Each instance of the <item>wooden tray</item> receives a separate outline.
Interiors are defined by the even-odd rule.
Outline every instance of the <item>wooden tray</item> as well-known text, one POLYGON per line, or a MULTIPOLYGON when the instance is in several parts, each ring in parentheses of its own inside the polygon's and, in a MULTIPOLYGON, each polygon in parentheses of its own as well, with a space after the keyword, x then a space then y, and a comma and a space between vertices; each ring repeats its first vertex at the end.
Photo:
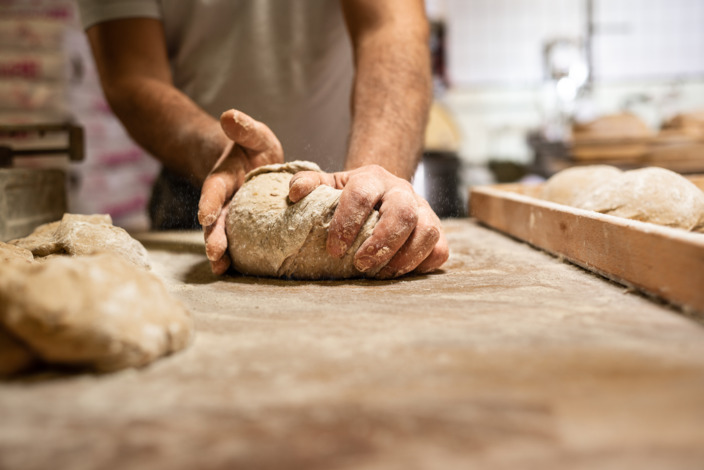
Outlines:
MULTIPOLYGON (((645 293, 665 300, 691 313, 704 314, 704 235, 579 209, 538 199, 542 187, 513 184, 473 187, 470 197, 470 214, 487 225, 617 282, 645 293)), ((699 186, 704 188, 704 178, 691 178, 699 186)))

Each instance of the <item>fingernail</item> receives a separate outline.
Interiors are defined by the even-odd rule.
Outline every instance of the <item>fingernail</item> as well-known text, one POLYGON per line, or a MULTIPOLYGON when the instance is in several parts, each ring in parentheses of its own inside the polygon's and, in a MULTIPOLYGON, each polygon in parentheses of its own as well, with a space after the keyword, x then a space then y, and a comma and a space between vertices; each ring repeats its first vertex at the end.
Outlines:
POLYGON ((227 249, 226 247, 216 246, 218 244, 212 243, 207 243, 206 241, 205 247, 206 257, 211 261, 217 261, 222 258, 224 253, 226 253, 227 249))
POLYGON ((364 272, 370 269, 376 263, 376 259, 372 257, 368 256, 363 256, 365 257, 360 257, 355 260, 354 265, 359 271, 364 272))
POLYGON ((289 199, 294 203, 301 199, 300 194, 300 183, 299 185, 297 181, 295 181, 290 184, 289 191, 289 199))
POLYGON ((217 217, 216 215, 211 213, 202 217, 199 216, 199 221, 201 225, 206 226, 212 225, 215 221, 216 221, 217 217))
POLYGON ((224 257, 219 260, 211 262, 211 269, 214 275, 222 275, 227 271, 230 266, 230 262, 229 258, 224 257))
POLYGON ((376 277, 380 279, 388 279, 396 277, 398 273, 398 271, 388 266, 384 268, 374 277, 376 277))
POLYGON ((336 238, 331 238, 329 244, 329 250, 328 250, 330 254, 336 257, 341 257, 347 252, 348 248, 347 244, 341 240, 336 238))

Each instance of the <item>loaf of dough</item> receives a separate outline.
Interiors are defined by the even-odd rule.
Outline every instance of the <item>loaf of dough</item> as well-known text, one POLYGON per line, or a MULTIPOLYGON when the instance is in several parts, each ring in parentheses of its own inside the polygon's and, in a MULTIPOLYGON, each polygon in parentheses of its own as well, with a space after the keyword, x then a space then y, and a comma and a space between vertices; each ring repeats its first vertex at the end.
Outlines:
POLYGON ((20 372, 38 361, 49 363, 86 367, 101 371, 108 371, 144 365, 163 355, 182 349, 189 343, 194 331, 189 312, 176 300, 170 296, 158 278, 144 269, 149 267, 148 255, 145 248, 122 229, 113 226, 109 215, 83 215, 65 214, 62 220, 40 226, 28 237, 0 245, 0 376, 20 372))
POLYGON ((92 215, 64 214, 62 220, 37 227, 32 234, 24 238, 10 241, 9 243, 28 250, 37 258, 58 254, 65 254, 73 256, 108 252, 113 253, 142 268, 149 268, 150 264, 147 251, 139 242, 131 237, 124 229, 112 225, 112 221, 110 215, 92 215))
POLYGON ((36 360, 35 355, 23 344, 0 326, 0 377, 16 374, 25 370, 32 366, 36 360))
MULTIPOLYGON (((0 377, 17 373, 27 369, 36 359, 29 349, 13 336, 5 330, 0 322, 0 377)), ((0 242, 0 264, 4 265, 13 262, 28 264, 34 263, 33 254, 29 251, 20 247, 6 243, 0 242)))
POLYGON ((112 252, 94 255, 70 257, 66 256, 55 256, 43 262, 27 262, 21 258, 10 259, 0 265, 0 327, 17 339, 44 362, 89 367, 99 371, 109 371, 130 367, 142 366, 161 356, 184 348, 190 341, 193 329, 190 313, 179 302, 170 296, 158 278, 146 270, 140 269, 112 252))
POLYGON ((32 253, 28 250, 19 246, 2 242, 0 242, 0 261, 5 262, 11 260, 23 260, 28 263, 32 263, 34 260, 32 253))
POLYGON ((322 184, 301 200, 294 204, 288 199, 289 183, 293 175, 299 171, 321 171, 314 163, 298 161, 284 164, 263 166, 246 175, 245 182, 236 194, 230 206, 226 223, 229 250, 235 269, 243 274, 301 279, 341 279, 376 275, 381 268, 365 273, 358 272, 353 263, 354 255, 359 247, 371 234, 379 218, 378 211, 373 211, 367 219, 355 241, 342 258, 334 258, 326 252, 328 228, 342 191, 322 184))
POLYGON ((575 201, 575 206, 584 209, 626 218, 667 226, 691 230, 698 226, 700 218, 704 210, 704 193, 692 183, 677 173, 662 168, 651 167, 625 172, 617 178, 605 182, 575 201))
POLYGON ((561 204, 570 205, 574 205, 577 199, 586 193, 590 193, 595 188, 620 175, 621 171, 616 167, 605 165, 592 165, 590 166, 574 167, 563 170, 551 177, 544 185, 542 191, 542 197, 547 200, 561 204))
POLYGON ((543 197, 552 201, 606 214, 688 230, 700 230, 704 224, 704 193, 690 181, 675 172, 657 167, 651 167, 622 172, 612 167, 598 165, 565 170, 553 176, 544 186, 543 197))

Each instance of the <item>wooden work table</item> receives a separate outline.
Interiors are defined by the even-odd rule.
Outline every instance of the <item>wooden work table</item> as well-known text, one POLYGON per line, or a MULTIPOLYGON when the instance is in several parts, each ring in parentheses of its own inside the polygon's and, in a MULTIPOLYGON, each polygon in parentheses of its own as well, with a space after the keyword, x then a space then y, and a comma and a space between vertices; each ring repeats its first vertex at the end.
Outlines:
POLYGON ((443 273, 390 281, 298 282, 240 277, 216 278, 210 274, 199 233, 152 233, 139 237, 150 251, 155 271, 190 309, 196 319, 197 335, 191 348, 141 369, 106 375, 37 375, 0 383, 0 468, 127 468, 178 469, 182 468, 509 469, 577 468, 582 469, 701 469, 704 464, 704 324, 466 219, 445 222, 452 253, 443 273))

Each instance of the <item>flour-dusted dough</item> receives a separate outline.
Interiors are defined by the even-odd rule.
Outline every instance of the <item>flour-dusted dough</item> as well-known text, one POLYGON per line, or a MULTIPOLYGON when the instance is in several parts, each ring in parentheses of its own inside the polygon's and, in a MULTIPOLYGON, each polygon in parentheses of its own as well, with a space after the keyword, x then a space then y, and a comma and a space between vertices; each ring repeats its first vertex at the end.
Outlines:
POLYGON ((16 374, 25 370, 32 366, 36 360, 36 356, 32 353, 28 347, 23 344, 0 326, 0 377, 16 374))
MULTIPOLYGON (((8 332, 4 328, 0 322, 0 377, 17 373, 29 367, 35 361, 35 357, 29 349, 8 332)), ((0 265, 4 265, 8 263, 33 264, 34 260, 31 252, 23 248, 6 243, 0 242, 0 265)))
POLYGON ((171 297, 159 279, 149 272, 139 268, 113 253, 103 253, 95 255, 70 257, 57 256, 40 263, 28 263, 23 260, 10 260, 0 265, 0 326, 17 338, 45 362, 91 367, 101 372, 145 365, 163 355, 182 349, 190 343, 193 327, 189 312, 176 300, 171 297))
POLYGON ((11 241, 10 243, 30 251, 37 258, 46 257, 57 254, 65 254, 74 256, 108 252, 113 253, 142 268, 150 268, 147 250, 138 241, 134 239, 122 228, 113 226, 110 215, 90 215, 64 214, 62 220, 37 227, 33 233, 24 238, 11 241))
POLYGON ((631 219, 690 230, 697 228, 704 213, 704 193, 691 182, 677 173, 662 168, 651 167, 624 172, 616 178, 610 179, 586 192, 576 199, 573 205, 579 208, 631 219))
POLYGON ((230 253, 235 269, 244 274, 302 279, 340 279, 375 275, 381 268, 363 274, 355 268, 353 262, 354 255, 359 247, 371 234, 379 218, 377 210, 368 217, 355 241, 342 258, 334 258, 326 252, 326 242, 330 221, 343 191, 322 185, 294 205, 288 200, 289 182, 297 171, 321 171, 314 163, 298 161, 284 164, 263 166, 249 173, 245 179, 245 183, 236 194, 230 207, 226 226, 230 253))
POLYGON ((592 166, 575 167, 566 169, 552 176, 545 184, 542 191, 542 197, 547 200, 561 204, 570 205, 574 205, 577 200, 586 193, 590 193, 593 189, 602 185, 614 178, 619 176, 622 172, 616 167, 605 165, 590 165, 592 166))
POLYGON ((4 262, 10 260, 10 259, 15 260, 19 259, 24 261, 31 264, 34 260, 32 253, 28 250, 24 248, 14 245, 2 242, 0 242, 0 262, 4 262))

